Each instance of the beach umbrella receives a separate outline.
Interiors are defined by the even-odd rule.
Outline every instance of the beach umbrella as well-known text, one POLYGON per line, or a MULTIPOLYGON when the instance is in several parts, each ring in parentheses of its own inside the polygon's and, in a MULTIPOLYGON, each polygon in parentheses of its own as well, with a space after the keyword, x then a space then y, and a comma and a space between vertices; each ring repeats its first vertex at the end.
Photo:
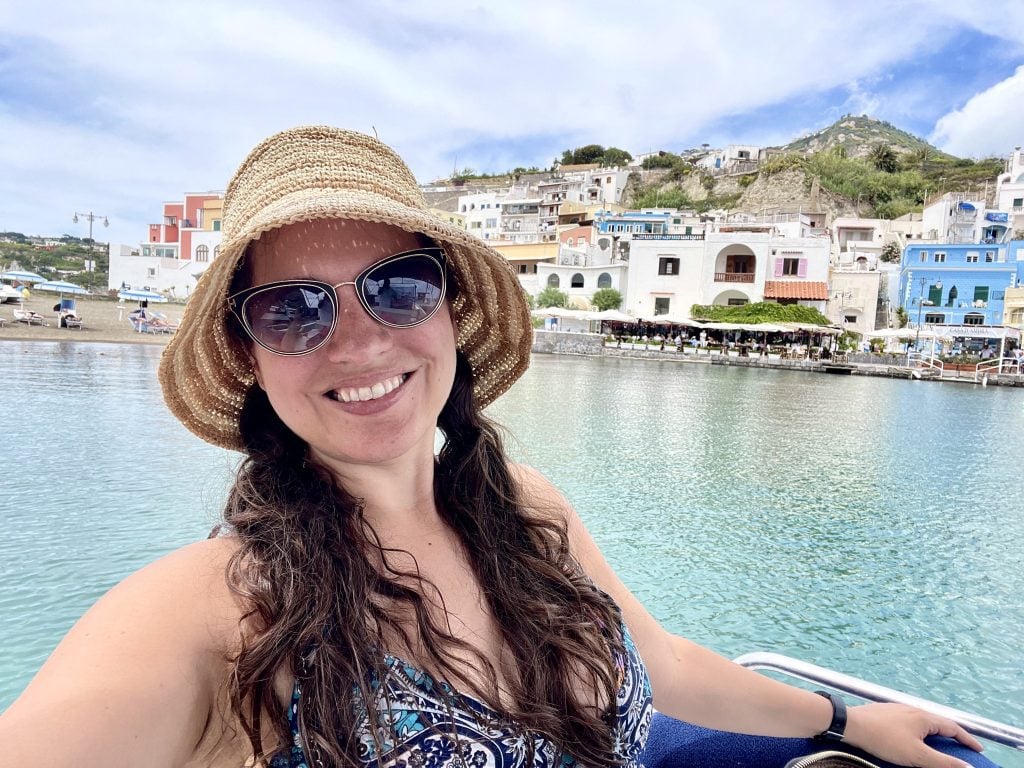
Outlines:
POLYGON ((164 295, 153 291, 138 289, 123 289, 117 293, 117 298, 122 300, 143 301, 158 303, 169 301, 164 295))
POLYGON ((36 283, 45 282, 46 278, 36 273, 23 270, 10 270, 0 274, 0 279, 9 280, 14 280, 25 283, 36 283))
POLYGON ((88 292, 86 288, 66 281, 43 281, 33 286, 33 290, 39 290, 64 294, 64 293, 81 295, 88 292))

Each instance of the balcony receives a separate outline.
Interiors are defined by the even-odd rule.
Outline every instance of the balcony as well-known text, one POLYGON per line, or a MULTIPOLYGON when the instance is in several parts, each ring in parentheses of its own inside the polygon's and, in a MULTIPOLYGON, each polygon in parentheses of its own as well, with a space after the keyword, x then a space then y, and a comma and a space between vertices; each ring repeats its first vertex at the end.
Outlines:
POLYGON ((631 236, 631 240, 665 240, 688 241, 700 241, 704 240, 704 233, 679 234, 641 233, 636 233, 631 236))
POLYGON ((755 273, 739 273, 715 272, 715 282, 738 283, 754 283, 755 273))

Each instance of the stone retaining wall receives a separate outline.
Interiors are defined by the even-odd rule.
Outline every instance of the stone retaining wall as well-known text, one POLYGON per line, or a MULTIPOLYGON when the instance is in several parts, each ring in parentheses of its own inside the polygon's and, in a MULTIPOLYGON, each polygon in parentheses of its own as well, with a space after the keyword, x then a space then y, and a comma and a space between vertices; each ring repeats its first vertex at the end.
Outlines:
POLYGON ((548 331, 538 329, 534 330, 534 339, 532 349, 533 353, 568 354, 598 356, 602 355, 603 337, 598 334, 581 333, 560 331, 548 331))

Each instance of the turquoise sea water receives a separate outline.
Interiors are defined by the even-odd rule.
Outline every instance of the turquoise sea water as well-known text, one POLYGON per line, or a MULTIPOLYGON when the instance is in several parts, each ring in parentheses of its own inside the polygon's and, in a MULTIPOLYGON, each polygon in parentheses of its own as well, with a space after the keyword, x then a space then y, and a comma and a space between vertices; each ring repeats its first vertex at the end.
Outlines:
MULTIPOLYGON (((1008 389, 621 360, 536 356, 525 378, 489 411, 509 427, 512 452, 542 470, 564 490, 623 579, 666 626, 731 657, 752 650, 775 650, 1017 725, 1024 725, 1024 524, 1020 492, 1024 455, 1024 391, 1008 389)), ((62 342, 1 344, 0 409, 5 425, 0 474, 0 709, 10 703, 77 617, 111 585, 153 558, 206 534, 219 512, 236 456, 196 440, 164 410, 155 376, 159 348, 62 342)), ((992 748, 1006 766, 1024 766, 1024 759, 992 748)))

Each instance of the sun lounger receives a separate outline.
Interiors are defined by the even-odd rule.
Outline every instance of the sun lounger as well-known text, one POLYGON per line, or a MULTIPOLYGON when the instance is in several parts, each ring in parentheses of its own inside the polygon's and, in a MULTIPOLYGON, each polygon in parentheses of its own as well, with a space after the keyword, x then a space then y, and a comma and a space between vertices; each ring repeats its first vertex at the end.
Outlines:
POLYGON ((14 318, 16 321, 31 325, 35 324, 37 325, 46 326, 49 324, 45 320, 44 316, 30 310, 15 309, 13 312, 14 318))

